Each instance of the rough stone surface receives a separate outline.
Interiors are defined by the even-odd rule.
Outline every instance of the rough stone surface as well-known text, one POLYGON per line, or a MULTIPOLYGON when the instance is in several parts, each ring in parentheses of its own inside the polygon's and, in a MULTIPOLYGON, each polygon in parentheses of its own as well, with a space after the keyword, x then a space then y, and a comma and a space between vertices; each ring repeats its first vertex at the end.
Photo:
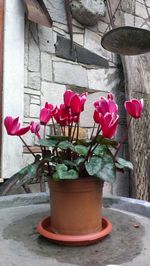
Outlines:
POLYGON ((102 0, 89 1, 87 0, 72 0, 71 5, 72 13, 74 18, 82 24, 91 26, 96 24, 99 19, 103 16, 104 16, 105 12, 105 8, 104 1, 102 0))
POLYGON ((117 85, 119 82, 118 73, 118 69, 113 68, 110 68, 106 69, 96 69, 88 70, 88 74, 89 88, 93 89, 93 90, 109 92, 113 90, 117 85))
POLYGON ((52 62, 51 55, 42 52, 41 55, 41 76, 42 80, 51 81, 52 81, 52 62))
POLYGON ((33 96, 32 94, 31 99, 31 104, 39 104, 40 106, 40 97, 38 96, 33 96))
POLYGON ((24 116, 29 116, 30 104, 30 96, 28 94, 24 94, 24 105, 25 103, 24 112, 24 116))
POLYGON ((54 106, 56 105, 60 105, 63 101, 63 95, 66 89, 66 86, 59 84, 44 82, 42 82, 41 97, 41 106, 45 106, 44 105, 46 101, 53 104, 54 106))
POLYGON ((108 61, 102 57, 94 53, 93 53, 89 50, 88 50, 81 46, 74 43, 73 47, 74 47, 73 51, 71 51, 71 41, 61 36, 58 36, 57 38, 57 42, 55 46, 55 50, 56 56, 73 61, 75 61, 79 63, 81 63, 89 65, 94 65, 107 68, 108 66, 108 61))
POLYGON ((30 107, 30 117, 34 117, 39 118, 40 110, 40 106, 35 104, 31 104, 30 107))
POLYGON ((50 15, 53 21, 58 22, 63 24, 67 24, 66 15, 64 5, 64 0, 47 0, 46 3, 46 5, 50 13, 50 15))
POLYGON ((82 34, 77 34, 75 33, 73 37, 75 43, 77 43, 82 46, 84 45, 84 35, 82 34))
MULTIPOLYGON (((20 265, 20 260, 22 266, 39 266, 44 264, 46 266, 52 265, 57 266, 99 266, 114 265, 127 266, 148 265, 150 258, 148 247, 149 247, 149 235, 150 231, 149 226, 149 219, 132 214, 126 213, 119 211, 108 209, 103 209, 103 215, 107 217, 113 224, 113 232, 105 239, 97 244, 85 247, 73 247, 57 246, 43 238, 36 232, 36 225, 42 218, 49 214, 49 204, 30 205, 30 206, 6 208, 1 209, 0 232, 1 230, 0 237, 1 242, 0 249, 0 265, 15 266, 20 265), (136 224, 140 226, 137 228, 133 227, 136 224)), ((34 197, 33 203, 38 203, 35 196, 34 197)), ((39 199, 40 203, 44 202, 42 197, 39 199)), ((29 196, 30 200, 32 201, 30 194, 29 196)))
POLYGON ((38 72, 28 72, 28 76, 29 80, 28 85, 31 89, 40 90, 41 85, 40 82, 40 73, 38 72))
POLYGON ((39 95, 40 97, 40 91, 29 88, 25 88, 24 92, 27 94, 34 95, 39 95))
POLYGON ((40 25, 38 26, 39 28, 39 40, 40 50, 45 52, 52 53, 52 55, 55 51, 54 47, 54 43, 53 32, 51 28, 45 27, 40 25))
POLYGON ((84 88, 88 87, 88 84, 87 73, 86 69, 79 65, 66 63, 62 62, 53 62, 54 72, 54 81, 62 84, 77 85, 75 86, 86 87, 84 88))
POLYGON ((40 52, 39 48, 37 44, 30 33, 29 34, 29 56, 28 69, 29 71, 33 71, 38 72, 40 68, 40 52))
POLYGON ((96 33, 91 31, 87 29, 85 31, 85 46, 84 44, 85 48, 86 48, 95 53, 106 58, 111 61, 112 59, 112 54, 104 49, 101 45, 101 36, 96 33))

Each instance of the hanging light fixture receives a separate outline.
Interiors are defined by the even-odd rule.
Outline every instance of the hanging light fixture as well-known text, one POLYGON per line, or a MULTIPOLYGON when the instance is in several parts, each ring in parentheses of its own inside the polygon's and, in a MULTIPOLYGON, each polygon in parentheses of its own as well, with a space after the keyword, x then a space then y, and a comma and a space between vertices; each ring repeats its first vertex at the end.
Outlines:
MULTIPOLYGON (((124 55, 137 55, 145 53, 150 52, 150 31, 142 28, 135 27, 135 18, 136 0, 134 0, 134 25, 133 27, 129 26, 119 27, 115 28, 114 21, 114 16, 112 13, 110 2, 109 0, 105 0, 106 6, 108 13, 110 21, 110 26, 111 24, 112 29, 105 34, 102 38, 101 44, 103 48, 111 52, 124 55)), ((145 7, 150 21, 150 16, 145 0, 144 1, 145 3, 145 7)), ((117 9, 118 9, 121 4, 121 0, 120 0, 117 9)))

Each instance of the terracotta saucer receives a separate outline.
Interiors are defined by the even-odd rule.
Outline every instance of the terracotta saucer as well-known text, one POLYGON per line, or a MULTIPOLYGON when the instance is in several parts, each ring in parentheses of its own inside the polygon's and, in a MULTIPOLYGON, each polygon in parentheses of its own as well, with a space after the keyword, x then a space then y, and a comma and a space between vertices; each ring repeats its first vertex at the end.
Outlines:
POLYGON ((72 235, 68 235, 56 234, 52 232, 51 233, 50 227, 51 219, 50 221, 50 216, 47 217, 40 221, 37 227, 37 231, 43 236, 48 239, 58 244, 63 245, 77 246, 88 245, 95 243, 101 240, 106 236, 112 231, 112 225, 107 219, 103 217, 102 220, 102 229, 100 232, 92 233, 94 234, 80 235, 76 235, 78 236, 72 235))

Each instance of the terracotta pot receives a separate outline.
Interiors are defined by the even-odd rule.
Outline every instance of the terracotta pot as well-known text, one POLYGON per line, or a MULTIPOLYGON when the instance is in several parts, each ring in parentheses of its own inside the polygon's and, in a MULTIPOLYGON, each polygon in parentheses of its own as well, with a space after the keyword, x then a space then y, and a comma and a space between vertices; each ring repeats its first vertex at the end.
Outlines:
POLYGON ((56 181, 49 179, 50 196, 51 212, 51 231, 54 233, 66 235, 83 235, 95 233, 101 231, 102 227, 102 216, 101 212, 102 204, 102 194, 103 182, 95 178, 82 178, 84 179, 70 180, 56 181))

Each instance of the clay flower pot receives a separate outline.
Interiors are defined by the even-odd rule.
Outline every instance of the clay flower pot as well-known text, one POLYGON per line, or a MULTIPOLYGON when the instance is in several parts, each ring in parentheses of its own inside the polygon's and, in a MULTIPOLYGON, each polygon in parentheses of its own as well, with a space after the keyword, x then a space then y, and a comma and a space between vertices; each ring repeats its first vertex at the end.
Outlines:
POLYGON ((102 198, 103 182, 99 179, 86 177, 81 179, 56 181, 50 178, 48 182, 50 191, 50 217, 47 217, 40 222, 37 229, 39 233, 53 241, 59 244, 76 246, 83 245, 87 245, 98 242, 101 239, 110 233, 112 229, 112 225, 106 218, 102 218, 102 198))
POLYGON ((102 201, 102 194, 103 182, 95 178, 82 178, 84 179, 69 180, 57 181, 49 180, 50 195, 51 211, 51 230, 55 233, 69 235, 82 235, 94 233, 100 231, 102 227, 102 217, 101 213, 102 201))

